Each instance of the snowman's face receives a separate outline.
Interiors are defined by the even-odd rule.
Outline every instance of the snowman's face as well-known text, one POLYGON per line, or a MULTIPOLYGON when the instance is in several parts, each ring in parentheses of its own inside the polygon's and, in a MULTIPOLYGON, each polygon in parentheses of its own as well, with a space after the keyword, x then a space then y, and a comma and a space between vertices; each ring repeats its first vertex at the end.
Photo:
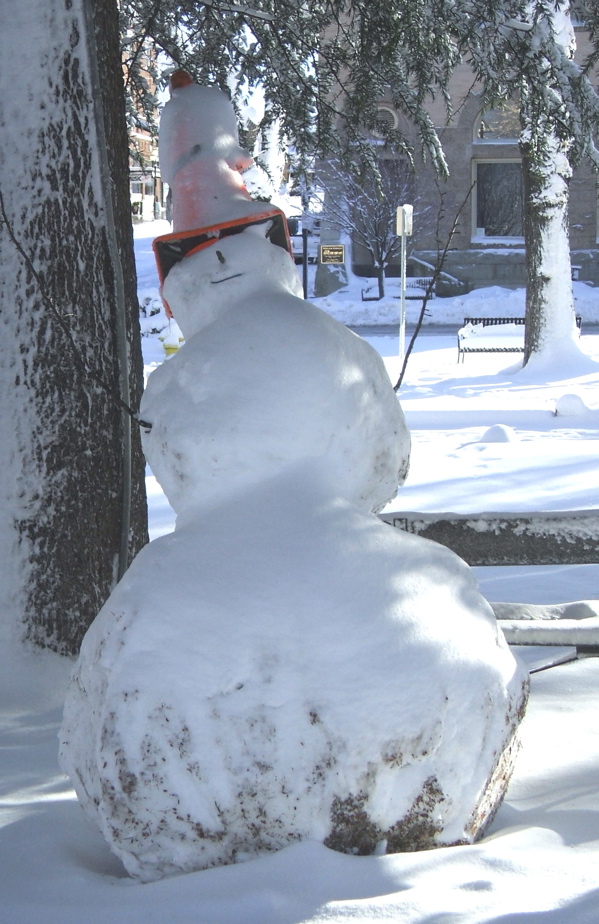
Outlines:
POLYGON ((186 339, 192 336, 231 308, 242 306, 247 299, 277 295, 301 296, 298 274, 294 263, 287 252, 267 240, 268 225, 251 225, 238 234, 227 236, 189 256, 171 270, 164 284, 164 295, 186 339))

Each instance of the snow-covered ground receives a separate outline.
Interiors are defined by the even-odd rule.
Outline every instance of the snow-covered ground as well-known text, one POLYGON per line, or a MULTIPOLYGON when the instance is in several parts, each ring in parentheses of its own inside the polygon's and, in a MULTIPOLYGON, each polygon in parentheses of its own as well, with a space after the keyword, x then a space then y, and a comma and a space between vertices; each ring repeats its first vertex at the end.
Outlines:
MULTIPOLYGON (((130 924, 150 922, 192 924, 299 924, 303 922, 378 921, 416 924, 594 924, 599 918, 599 779, 598 658, 585 658, 532 675, 532 698, 523 727, 523 746, 507 796, 487 836, 478 845, 411 854, 362 858, 340 855, 310 841, 250 862, 142 885, 129 880, 98 832, 86 821, 69 784, 58 768, 56 735, 68 665, 50 654, 23 654, 7 663, 0 654, 0 924, 130 924)), ((515 372, 517 356, 470 356, 458 366, 455 333, 465 315, 522 315, 524 293, 493 289, 431 303, 433 325, 418 339, 400 396, 413 435, 411 474, 393 505, 395 509, 429 511, 550 510, 596 508, 599 467, 599 337, 589 325, 599 322, 599 290, 576 284, 577 310, 583 317, 582 347, 590 359, 578 368, 556 368, 548 381, 515 372), (483 439, 489 428, 499 424, 505 440, 483 439), (580 396, 582 407, 566 395, 580 396)), ((550 603, 599 597, 599 565, 476 569, 484 595, 491 600, 550 603)), ((321 301, 321 306, 341 320, 392 323, 397 315, 397 299, 362 304, 359 291, 363 281, 354 281, 345 293, 321 301)), ((168 229, 154 224, 135 228, 141 290, 155 295, 156 277, 150 250, 151 235, 168 229)), ((173 514, 150 474, 148 478, 152 535, 172 530, 173 514)), ((369 330, 368 339, 380 350, 393 380, 398 372, 397 335, 369 330)), ((163 360, 162 346, 155 336, 144 339, 147 366, 163 360)), ((409 303, 408 324, 413 319, 418 303, 409 303)))

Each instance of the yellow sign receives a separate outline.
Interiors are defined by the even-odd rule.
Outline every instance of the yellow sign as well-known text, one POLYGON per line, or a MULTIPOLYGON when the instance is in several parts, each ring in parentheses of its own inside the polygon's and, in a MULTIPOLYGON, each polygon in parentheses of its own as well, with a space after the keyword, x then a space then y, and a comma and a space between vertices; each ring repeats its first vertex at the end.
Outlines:
POLYGON ((320 245, 320 264, 343 264, 345 261, 344 249, 345 251, 344 244, 330 244, 326 245, 320 245))

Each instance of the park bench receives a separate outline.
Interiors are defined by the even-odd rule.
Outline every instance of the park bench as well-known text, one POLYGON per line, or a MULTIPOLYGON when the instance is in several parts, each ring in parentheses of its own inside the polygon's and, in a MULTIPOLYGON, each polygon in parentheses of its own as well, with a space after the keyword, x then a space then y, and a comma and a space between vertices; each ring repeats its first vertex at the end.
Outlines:
MULTIPOLYGON (((509 352, 524 352, 524 335, 525 317, 465 317, 463 326, 457 333, 458 353, 458 361, 463 360, 466 353, 509 352)), ((576 316, 576 323, 580 332, 582 320, 580 316, 576 316)))

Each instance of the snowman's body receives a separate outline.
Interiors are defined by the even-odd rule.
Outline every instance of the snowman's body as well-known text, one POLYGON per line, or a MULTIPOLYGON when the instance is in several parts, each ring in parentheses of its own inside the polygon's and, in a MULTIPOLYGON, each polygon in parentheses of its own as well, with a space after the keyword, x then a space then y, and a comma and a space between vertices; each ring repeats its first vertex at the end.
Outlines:
POLYGON ((409 439, 403 416, 379 356, 368 345, 297 295, 297 277, 290 257, 255 228, 209 246, 180 263, 167 278, 164 291, 187 340, 181 351, 151 375, 141 411, 153 427, 143 440, 148 459, 178 515, 176 531, 143 549, 89 630, 69 689, 62 732, 62 759, 81 800, 129 871, 144 879, 236 861, 310 837, 347 852, 398 851, 469 842, 481 834, 503 794, 510 773, 515 731, 526 701, 527 677, 515 662, 467 566, 447 549, 384 525, 374 514, 394 493, 407 470, 409 439))
POLYGON ((187 341, 175 360, 166 363, 151 375, 141 408, 142 419, 152 421, 152 432, 144 437, 144 449, 154 472, 180 519, 187 519, 198 510, 300 466, 312 464, 317 478, 328 481, 330 494, 352 501, 367 511, 378 510, 394 496, 408 469, 409 433, 380 356, 364 341, 298 295, 299 283, 295 266, 286 251, 267 242, 264 226, 257 226, 216 243, 187 258, 170 273, 165 286, 166 299, 179 307, 176 316, 187 341))

